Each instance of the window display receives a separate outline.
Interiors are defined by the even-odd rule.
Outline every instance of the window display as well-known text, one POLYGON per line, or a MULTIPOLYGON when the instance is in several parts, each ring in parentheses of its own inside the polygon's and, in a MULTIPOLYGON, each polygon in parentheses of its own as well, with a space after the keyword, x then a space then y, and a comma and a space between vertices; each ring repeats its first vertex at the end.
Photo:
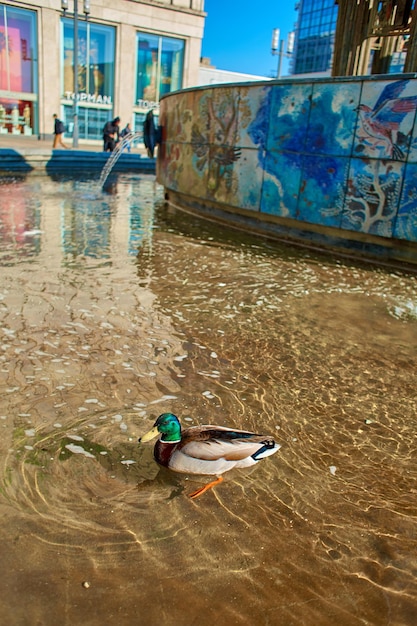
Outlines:
MULTIPOLYGON (((77 83, 79 110, 79 130, 80 138, 89 139, 101 139, 102 122, 112 116, 114 85, 115 30, 112 26, 105 26, 89 22, 78 22, 78 51, 77 60, 78 64, 77 83)), ((64 112, 63 116, 68 129, 68 135, 72 135, 73 126, 72 122, 74 94, 74 34, 73 19, 63 18, 62 97, 62 101, 64 112)))
POLYGON ((184 49, 184 41, 177 39, 146 34, 138 32, 137 37, 137 72, 136 105, 141 105, 141 101, 157 103, 162 95, 181 88, 183 67, 184 49))
MULTIPOLYGON (((114 28, 93 23, 80 21, 78 25, 78 88, 80 101, 108 103, 112 101, 114 86, 114 71, 115 37, 114 28)), ((67 96, 74 93, 74 28, 72 19, 63 18, 63 95, 67 96)))
POLYGON ((0 134, 32 134, 36 125, 37 80, 37 52, 36 29, 36 13, 4 5, 0 5, 0 90, 6 92, 5 97, 0 98, 0 134), (7 92, 10 92, 11 97, 7 97, 7 92))

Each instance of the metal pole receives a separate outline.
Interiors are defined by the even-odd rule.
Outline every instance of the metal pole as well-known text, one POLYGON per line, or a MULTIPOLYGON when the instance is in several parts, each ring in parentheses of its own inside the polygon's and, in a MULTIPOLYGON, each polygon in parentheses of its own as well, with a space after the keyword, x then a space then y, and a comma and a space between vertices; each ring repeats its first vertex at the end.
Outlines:
POLYGON ((74 124, 73 129, 73 147, 78 148, 79 131, 78 122, 78 99, 79 95, 78 90, 79 57, 78 56, 78 0, 74 0, 74 36, 73 40, 74 44, 74 111, 73 120, 74 124))
POLYGON ((278 53, 278 65, 277 78, 280 79, 281 77, 282 59, 285 53, 284 52, 285 39, 281 39, 280 44, 280 49, 278 53))

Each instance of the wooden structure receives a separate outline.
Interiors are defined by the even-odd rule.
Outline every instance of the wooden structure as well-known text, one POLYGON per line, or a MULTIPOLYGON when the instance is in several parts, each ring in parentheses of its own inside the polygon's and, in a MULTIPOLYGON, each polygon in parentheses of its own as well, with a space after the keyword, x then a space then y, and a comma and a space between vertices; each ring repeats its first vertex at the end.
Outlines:
POLYGON ((404 69, 405 73, 417 71, 417 42, 416 38, 417 8, 417 0, 335 0, 339 7, 335 39, 335 46, 332 76, 351 76, 388 73, 392 57, 395 52, 406 52, 406 59, 404 69))

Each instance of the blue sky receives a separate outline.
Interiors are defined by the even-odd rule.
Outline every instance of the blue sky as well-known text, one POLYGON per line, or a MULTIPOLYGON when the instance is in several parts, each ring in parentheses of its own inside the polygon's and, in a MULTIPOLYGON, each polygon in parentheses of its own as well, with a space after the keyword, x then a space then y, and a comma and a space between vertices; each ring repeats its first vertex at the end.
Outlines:
MULTIPOLYGON (((293 30, 297 17, 297 13, 294 8, 296 4, 295 0, 205 0, 204 7, 207 14, 202 47, 202 56, 210 58, 213 65, 220 69, 265 76, 276 75, 278 62, 278 57, 271 54, 272 29, 280 27, 281 35, 286 41, 288 33, 293 30)), ((283 61, 283 75, 287 74, 288 60, 283 61)))

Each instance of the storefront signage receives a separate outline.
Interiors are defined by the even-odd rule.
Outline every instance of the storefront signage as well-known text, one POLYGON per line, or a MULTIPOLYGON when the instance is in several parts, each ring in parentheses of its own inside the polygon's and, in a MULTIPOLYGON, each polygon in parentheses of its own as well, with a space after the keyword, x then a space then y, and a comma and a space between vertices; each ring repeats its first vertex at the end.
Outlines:
POLYGON ((158 102, 140 99, 138 99, 137 102, 137 106, 143 109, 159 109, 159 104, 158 102))
MULTIPOLYGON (((83 92, 76 95, 79 102, 86 102, 100 104, 105 104, 110 105, 112 104, 112 100, 110 96, 98 95, 92 94, 88 94, 83 92)), ((65 91, 65 98, 68 100, 75 100, 75 92, 65 91)))

